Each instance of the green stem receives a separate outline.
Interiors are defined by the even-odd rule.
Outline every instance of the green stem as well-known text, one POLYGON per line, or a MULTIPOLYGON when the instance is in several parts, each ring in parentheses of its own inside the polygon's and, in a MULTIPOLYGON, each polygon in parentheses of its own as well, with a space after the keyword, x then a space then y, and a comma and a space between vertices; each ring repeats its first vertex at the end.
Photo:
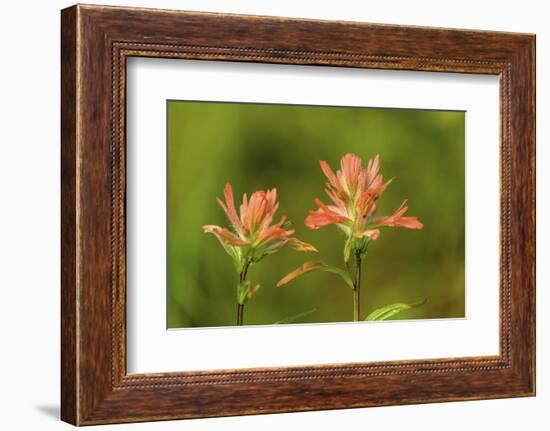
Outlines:
POLYGON ((360 294, 361 272, 361 262, 362 262, 360 254, 356 254, 355 259, 355 267, 354 288, 353 292, 354 302, 354 321, 357 322, 360 320, 360 294))
POLYGON ((244 308, 244 304, 237 304, 237 324, 238 326, 242 326, 243 322, 244 308))
MULTIPOLYGON (((237 311, 236 324, 237 326, 241 326, 243 325, 244 313, 244 304, 237 303, 237 311)), ((250 265, 250 263, 246 261, 240 273, 239 278, 239 283, 242 284, 246 279, 247 272, 250 265)))

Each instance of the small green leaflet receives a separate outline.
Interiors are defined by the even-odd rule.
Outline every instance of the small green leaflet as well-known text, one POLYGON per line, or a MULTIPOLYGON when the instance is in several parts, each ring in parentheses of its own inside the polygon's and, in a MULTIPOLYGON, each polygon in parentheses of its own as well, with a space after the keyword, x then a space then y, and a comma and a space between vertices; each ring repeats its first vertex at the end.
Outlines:
POLYGON ((403 311, 414 308, 419 307, 426 303, 426 299, 412 304, 400 303, 396 303, 379 308, 370 313, 364 321, 379 321, 391 319, 394 316, 403 311))
POLYGON ((250 281, 245 281, 243 282, 238 284, 237 287, 237 303, 243 305, 247 303, 249 298, 248 295, 249 290, 251 285, 250 281))
POLYGON ((344 262, 347 264, 349 261, 351 255, 352 245, 352 236, 349 236, 347 240, 346 241, 344 248, 344 262))
POLYGON ((284 277, 277 283, 277 287, 280 287, 300 276, 315 270, 320 270, 334 273, 340 276, 346 283, 349 287, 353 289, 353 283, 351 278, 348 273, 344 270, 340 268, 328 265, 322 262, 316 261, 308 261, 303 264, 288 274, 284 277))

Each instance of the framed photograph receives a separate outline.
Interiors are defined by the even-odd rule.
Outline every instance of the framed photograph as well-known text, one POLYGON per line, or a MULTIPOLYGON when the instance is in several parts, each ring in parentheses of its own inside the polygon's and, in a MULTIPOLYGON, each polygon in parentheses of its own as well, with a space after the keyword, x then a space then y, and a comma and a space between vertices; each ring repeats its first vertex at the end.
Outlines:
POLYGON ((535 35, 81 5, 62 10, 62 156, 62 420, 82 425, 528 396, 535 395, 535 35))

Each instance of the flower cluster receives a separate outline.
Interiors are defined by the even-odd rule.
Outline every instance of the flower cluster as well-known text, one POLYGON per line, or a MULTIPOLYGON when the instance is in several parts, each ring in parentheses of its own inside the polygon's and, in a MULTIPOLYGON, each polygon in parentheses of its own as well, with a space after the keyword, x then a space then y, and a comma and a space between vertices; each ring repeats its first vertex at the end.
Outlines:
POLYGON ((237 215, 231 184, 227 183, 224 190, 225 204, 219 197, 217 201, 226 214, 231 224, 231 230, 217 225, 203 225, 204 232, 214 234, 234 261, 239 273, 248 265, 258 262, 266 256, 277 252, 287 244, 300 251, 318 251, 312 246, 291 236, 296 232, 287 228, 286 216, 282 216, 279 222, 273 224, 274 217, 279 206, 276 189, 255 191, 249 198, 245 192, 237 215))
POLYGON ((344 252, 344 258, 347 263, 352 252, 363 255, 370 240, 377 240, 380 235, 379 227, 402 227, 410 229, 421 229, 424 225, 415 217, 403 217, 408 208, 406 201, 390 216, 374 217, 377 210, 377 201, 392 180, 384 183, 380 168, 380 160, 378 154, 374 159, 370 159, 366 168, 362 168, 362 159, 354 154, 346 154, 341 160, 340 169, 334 173, 326 161, 320 161, 321 168, 328 180, 325 191, 333 203, 327 206, 319 199, 313 200, 319 208, 310 211, 305 221, 307 228, 316 229, 329 225, 335 225, 343 231, 348 238, 344 252))

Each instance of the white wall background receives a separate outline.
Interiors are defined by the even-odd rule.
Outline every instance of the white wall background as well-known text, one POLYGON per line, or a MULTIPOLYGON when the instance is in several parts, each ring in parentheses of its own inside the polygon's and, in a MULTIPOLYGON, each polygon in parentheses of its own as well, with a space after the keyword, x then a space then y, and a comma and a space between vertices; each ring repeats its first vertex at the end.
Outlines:
MULTIPOLYGON (((0 428, 10 430, 26 429, 53 430, 71 429, 58 421, 59 399, 59 144, 59 9, 72 4, 66 0, 4 2, 0 16, 2 59, 0 65, 0 190, 1 194, 0 223, 0 344, 0 428)), ((550 162, 550 151, 545 144, 549 140, 550 127, 545 119, 550 118, 550 30, 545 2, 533 0, 513 1, 406 1, 361 2, 350 0, 329 1, 269 0, 244 1, 232 0, 136 0, 111 2, 105 0, 100 3, 150 7, 357 21, 527 32, 537 33, 537 60, 538 222, 538 320, 538 397, 531 398, 272 415, 98 427, 94 429, 179 430, 335 429, 343 427, 357 429, 457 430, 482 429, 516 430, 525 428, 542 429, 550 423, 550 340, 550 296, 545 290, 549 282, 550 272, 543 264, 550 258, 550 230, 543 222, 550 217, 550 171, 541 169, 550 162)))

